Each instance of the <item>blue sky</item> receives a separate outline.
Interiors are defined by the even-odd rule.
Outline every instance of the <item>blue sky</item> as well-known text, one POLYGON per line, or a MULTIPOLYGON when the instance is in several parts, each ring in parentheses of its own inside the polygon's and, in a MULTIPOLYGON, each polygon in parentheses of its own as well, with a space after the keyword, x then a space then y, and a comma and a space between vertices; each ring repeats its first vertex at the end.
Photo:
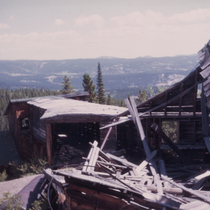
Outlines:
POLYGON ((133 58, 147 56, 152 56, 156 57, 181 55, 195 54, 206 44, 210 37, 210 0, 96 0, 4 0, 0 0, 0 59, 14 60, 19 59, 34 59, 39 60, 89 58, 96 58, 102 56, 107 56, 125 58, 133 58))

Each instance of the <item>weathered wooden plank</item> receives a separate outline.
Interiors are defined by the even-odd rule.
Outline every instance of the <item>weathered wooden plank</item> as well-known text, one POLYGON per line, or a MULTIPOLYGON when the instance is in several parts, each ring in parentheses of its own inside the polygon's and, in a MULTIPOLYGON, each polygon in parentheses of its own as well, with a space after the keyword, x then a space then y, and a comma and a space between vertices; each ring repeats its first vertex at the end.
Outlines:
POLYGON ((136 173, 140 173, 141 170, 146 167, 147 164, 149 164, 149 161, 153 158, 154 158, 157 153, 157 150, 155 150, 148 156, 150 157, 148 157, 143 161, 142 162, 135 170, 138 172, 136 173))
MULTIPOLYGON (((133 110, 134 116, 135 114, 135 119, 134 123, 135 123, 143 144, 144 149, 147 157, 149 157, 151 153, 151 152, 147 143, 143 128, 139 117, 138 116, 137 108, 136 107, 135 100, 133 96, 131 96, 130 99, 133 110)), ((159 175, 157 173, 157 169, 155 164, 153 160, 151 160, 149 164, 150 168, 151 171, 153 175, 156 179, 158 188, 158 193, 162 195, 163 194, 162 187, 159 181, 159 175)), ((130 105, 129 107, 128 105, 128 109, 131 109, 130 105)), ((132 110, 131 111, 132 113, 132 110)))
POLYGON ((201 201, 197 200, 196 201, 192 201, 192 202, 186 204, 182 204, 180 207, 180 209, 187 210, 205 210, 210 209, 210 205, 201 201))
POLYGON ((200 72, 201 75, 204 79, 210 75, 210 66, 207 67, 207 68, 200 72))
POLYGON ((106 143, 109 136, 111 132, 113 127, 110 127, 106 135, 100 148, 102 150, 103 150, 105 143, 106 143))
POLYGON ((85 163, 82 170, 83 173, 86 173, 89 165, 90 165, 90 161, 92 157, 93 159, 93 150, 97 147, 98 143, 97 141, 94 141, 91 148, 86 161, 85 162, 85 163))
POLYGON ((191 189, 185 187, 181 185, 176 183, 170 179, 165 176, 161 175, 161 178, 166 181, 167 181, 173 185, 180 188, 181 189, 182 189, 187 192, 191 194, 196 196, 196 197, 200 198, 205 201, 209 203, 210 203, 210 198, 204 195, 203 195, 197 191, 195 191, 191 189))

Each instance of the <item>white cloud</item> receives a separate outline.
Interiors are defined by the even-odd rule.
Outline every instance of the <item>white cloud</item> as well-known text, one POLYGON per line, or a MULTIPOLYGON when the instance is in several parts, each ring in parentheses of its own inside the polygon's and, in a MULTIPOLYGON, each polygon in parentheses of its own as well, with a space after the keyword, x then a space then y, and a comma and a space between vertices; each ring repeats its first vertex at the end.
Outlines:
MULTIPOLYGON (((168 16, 149 10, 144 13, 134 12, 124 16, 118 16, 105 20, 98 15, 94 15, 87 17, 79 18, 75 19, 75 30, 39 33, 17 34, 0 34, 0 55, 1 59, 7 59, 12 57, 14 59, 55 59, 82 58, 92 58, 102 56, 112 56, 129 58, 148 55, 155 56, 173 56, 179 54, 190 54, 197 53, 204 45, 208 41, 210 33, 210 9, 196 10, 184 13, 168 16)), ((60 19, 56 19, 62 21, 57 21, 58 25, 65 22, 60 19)))
POLYGON ((102 28, 102 27, 105 23, 105 21, 101 16, 97 15, 92 15, 88 17, 83 17, 75 19, 75 25, 81 27, 88 26, 92 26, 98 28, 102 28))
POLYGON ((0 29, 8 29, 9 27, 9 25, 1 23, 0 24, 0 29))
POLYGON ((66 23, 61 19, 56 19, 55 22, 56 25, 62 25, 66 23))

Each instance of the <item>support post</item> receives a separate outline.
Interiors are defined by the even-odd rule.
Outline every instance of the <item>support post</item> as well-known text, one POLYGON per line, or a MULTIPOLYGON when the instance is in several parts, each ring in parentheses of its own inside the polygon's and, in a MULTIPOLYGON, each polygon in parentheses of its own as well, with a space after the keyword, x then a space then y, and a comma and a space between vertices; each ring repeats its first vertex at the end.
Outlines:
POLYGON ((49 165, 52 165, 52 136, 51 125, 52 124, 48 123, 46 125, 46 144, 47 156, 47 160, 49 165))

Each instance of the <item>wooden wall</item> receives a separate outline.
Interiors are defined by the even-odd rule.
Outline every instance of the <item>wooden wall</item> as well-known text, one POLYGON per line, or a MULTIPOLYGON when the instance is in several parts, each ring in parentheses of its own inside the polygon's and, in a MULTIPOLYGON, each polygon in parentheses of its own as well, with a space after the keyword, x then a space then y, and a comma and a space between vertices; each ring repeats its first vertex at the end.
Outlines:
POLYGON ((45 158, 46 154, 45 138, 42 137, 45 135, 45 128, 43 132, 43 128, 44 127, 39 128, 39 126, 43 126, 43 122, 39 122, 38 118, 43 110, 35 109, 29 105, 25 102, 20 102, 16 103, 12 103, 8 112, 8 118, 10 131, 12 134, 16 146, 20 156, 22 159, 27 161, 34 157, 40 157, 45 158), (21 120, 25 118, 29 118, 29 129, 22 129, 21 126, 21 120), (39 123, 34 123, 37 122, 39 123))
POLYGON ((35 106, 31 105, 30 104, 29 111, 29 115, 31 123, 31 133, 35 139, 40 140, 38 141, 46 142, 46 125, 44 120, 40 120, 41 116, 44 114, 45 110, 35 106))

